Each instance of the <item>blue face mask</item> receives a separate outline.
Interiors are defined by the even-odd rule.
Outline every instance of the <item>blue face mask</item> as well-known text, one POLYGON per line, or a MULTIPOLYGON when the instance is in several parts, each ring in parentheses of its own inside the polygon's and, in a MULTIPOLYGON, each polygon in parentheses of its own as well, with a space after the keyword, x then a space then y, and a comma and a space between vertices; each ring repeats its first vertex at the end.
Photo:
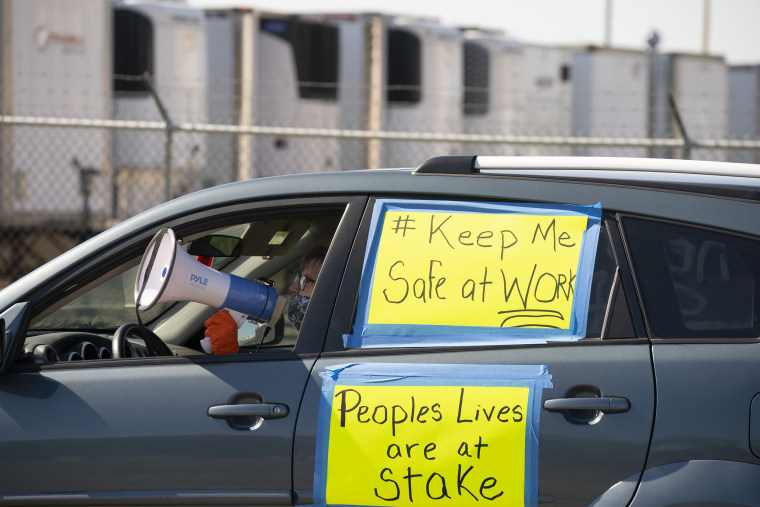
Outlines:
POLYGON ((307 309, 310 300, 310 296, 298 295, 293 295, 290 300, 288 310, 288 317, 292 325, 299 330, 303 322, 307 309))

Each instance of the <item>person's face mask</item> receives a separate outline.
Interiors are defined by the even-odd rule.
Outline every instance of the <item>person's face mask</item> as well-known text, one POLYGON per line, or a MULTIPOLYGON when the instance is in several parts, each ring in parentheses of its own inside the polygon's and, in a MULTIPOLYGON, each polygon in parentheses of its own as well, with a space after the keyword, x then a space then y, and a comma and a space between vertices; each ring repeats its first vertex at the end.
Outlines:
POLYGON ((288 310, 288 317, 292 325, 299 330, 303 322, 310 299, 310 296, 298 295, 293 295, 290 300, 288 310))

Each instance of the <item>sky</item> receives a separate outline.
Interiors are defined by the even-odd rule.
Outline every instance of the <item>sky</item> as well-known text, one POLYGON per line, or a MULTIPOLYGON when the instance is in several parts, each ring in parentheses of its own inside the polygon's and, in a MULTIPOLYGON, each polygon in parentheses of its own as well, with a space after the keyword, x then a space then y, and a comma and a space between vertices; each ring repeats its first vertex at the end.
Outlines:
POLYGON ((701 53, 703 49, 703 33, 707 32, 707 50, 709 54, 723 56, 729 65, 760 64, 760 0, 456 0, 279 0, 185 0, 192 5, 220 7, 231 5, 285 13, 341 12, 372 12, 432 17, 447 25, 476 27, 500 30, 523 43, 555 45, 604 45, 608 33, 606 21, 609 11, 609 42, 612 47, 632 49, 646 49, 648 36, 652 30, 657 31, 660 41, 657 49, 661 52, 701 53), (707 24, 703 23, 705 7, 709 14, 707 24))

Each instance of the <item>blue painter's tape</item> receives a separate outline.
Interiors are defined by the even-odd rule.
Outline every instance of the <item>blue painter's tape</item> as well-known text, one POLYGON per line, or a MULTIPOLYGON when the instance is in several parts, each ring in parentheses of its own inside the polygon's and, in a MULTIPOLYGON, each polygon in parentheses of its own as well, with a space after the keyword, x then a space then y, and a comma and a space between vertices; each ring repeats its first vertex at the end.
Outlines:
MULTIPOLYGON (((321 377, 335 381, 350 379, 353 384, 357 378, 363 383, 372 384, 379 378, 387 377, 399 380, 403 379, 412 380, 412 385, 426 385, 419 383, 421 379, 432 378, 436 381, 435 385, 458 385, 463 380, 473 381, 478 379, 487 382, 481 385, 491 385, 494 380, 499 380, 535 378, 542 379, 542 387, 552 387, 551 377, 548 373, 548 367, 544 365, 446 364, 388 363, 349 363, 326 367, 324 372, 320 372, 321 377), (440 383, 451 380, 451 384, 440 383)), ((482 384, 465 384, 469 385, 480 385, 482 384)))
POLYGON ((271 318, 275 305, 277 297, 276 291, 274 287, 261 283, 252 281, 232 275, 230 275, 230 285, 227 296, 221 307, 231 309, 247 315, 249 319, 259 322, 266 322, 271 318))
POLYGON ((475 346, 502 345, 506 343, 513 345, 540 344, 546 343, 550 339, 554 341, 570 341, 574 338, 568 333, 564 338, 555 333, 549 338, 533 333, 526 336, 522 329, 500 335, 483 333, 471 334, 464 333, 460 334, 423 334, 393 335, 375 334, 370 328, 369 334, 365 335, 361 334, 343 335, 344 348, 372 348, 405 347, 452 346, 462 345, 475 346))
POLYGON ((598 242, 599 233, 601 226, 601 203, 587 209, 588 221, 586 230, 583 236, 582 245, 578 264, 577 273, 586 275, 576 279, 575 294, 573 301, 573 334, 573 338, 578 339, 585 337, 586 331, 593 273, 598 242))

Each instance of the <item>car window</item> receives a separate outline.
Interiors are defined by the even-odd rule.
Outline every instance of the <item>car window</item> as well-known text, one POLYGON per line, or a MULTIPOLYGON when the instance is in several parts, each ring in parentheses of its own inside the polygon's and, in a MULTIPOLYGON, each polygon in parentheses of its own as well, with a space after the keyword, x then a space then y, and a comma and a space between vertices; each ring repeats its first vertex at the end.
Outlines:
MULTIPOLYGON (((102 277, 81 294, 51 313, 47 312, 44 317, 36 319, 31 328, 35 330, 47 330, 102 329, 115 328, 124 323, 135 319, 134 289, 139 259, 133 259, 102 277)), ((141 317, 144 322, 151 322, 168 310, 175 302, 157 304, 152 308, 143 312, 141 317)), ((218 236, 242 237, 249 224, 243 224, 212 232, 218 236)), ((232 261, 233 257, 215 257, 207 259, 208 266, 220 271, 232 261)), ((189 241, 183 246, 186 250, 193 243, 189 241)))
POLYGON ((612 290, 618 265, 615 258, 606 226, 602 225, 599 235, 590 294, 588 315, 585 338, 602 338, 603 327, 606 319, 610 317, 608 310, 610 302, 610 294, 612 290))
MULTIPOLYGON (((302 270, 301 260, 305 253, 320 245, 324 253, 331 243, 342 215, 334 205, 332 211, 274 215, 221 228, 202 229, 183 234, 181 228, 174 233, 191 263, 197 261, 216 271, 267 285, 273 284, 278 300, 284 299, 282 310, 268 321, 268 325, 246 320, 239 321, 238 338, 241 353, 270 350, 285 351, 294 349, 300 331, 288 319, 288 301, 291 297, 291 284, 296 274, 302 270)), ((128 322, 141 321, 148 326, 179 355, 204 354, 200 343, 204 335, 204 323, 217 309, 196 301, 189 295, 186 300, 159 300, 152 308, 137 312, 135 306, 135 281, 142 252, 138 256, 131 256, 119 266, 104 259, 98 263, 111 268, 72 294, 60 299, 50 307, 33 318, 25 345, 25 359, 30 362, 35 357, 34 350, 44 345, 51 363, 65 358, 82 359, 81 355, 71 355, 69 349, 80 349, 82 340, 94 341, 108 358, 107 344, 116 329, 128 322)), ((137 356, 141 355, 139 344, 131 349, 137 356)), ((124 254, 114 247, 113 256, 124 254)), ((316 284, 319 278, 316 274, 311 283, 316 284)))
MULTIPOLYGON (((635 332, 632 327, 630 313, 626 304, 619 304, 626 302, 621 290, 619 290, 621 282, 617 275, 619 271, 617 259, 622 257, 615 255, 605 218, 599 225, 598 239, 595 243, 595 254, 592 259, 589 287, 585 292, 588 304, 588 311, 586 316, 585 333, 578 335, 578 338, 626 338, 634 336, 635 332), (625 326, 615 325, 616 321, 623 322, 625 326), (617 298, 612 296, 618 294, 617 298), (617 305, 613 304, 617 301, 617 305)), ((447 277, 451 272, 446 272, 440 267, 446 262, 446 266, 453 265, 448 261, 444 260, 435 265, 432 274, 425 271, 424 276, 414 282, 414 276, 409 277, 407 293, 403 292, 405 285, 398 281, 404 275, 393 273, 388 275, 392 281, 383 286, 383 290, 390 287, 386 292, 379 292, 383 297, 392 299, 398 295, 411 294, 418 299, 422 298, 423 292, 417 286, 422 287, 424 282, 431 278, 430 287, 426 289, 425 294, 431 294, 444 298, 451 297, 456 299, 460 294, 454 290, 453 294, 446 284, 450 284, 458 288, 455 276, 447 277), (440 294, 436 292, 438 287, 442 287, 440 294)), ((363 303, 366 307, 366 297, 362 294, 368 294, 370 289, 356 289, 359 294, 353 297, 354 309, 349 334, 343 331, 340 347, 334 350, 343 350, 356 348, 359 341, 354 338, 359 332, 366 328, 365 322, 360 314, 360 308, 363 303)), ((362 236, 357 244, 360 248, 355 250, 363 250, 367 256, 378 255, 371 247, 365 245, 363 241, 368 241, 372 225, 368 219, 362 227, 362 236)), ((464 333, 448 333, 450 337, 439 341, 452 345, 473 345, 473 338, 464 333), (456 336, 462 337, 458 343, 456 336)), ((459 229, 454 226, 444 232, 453 237, 455 241, 463 241, 466 245, 469 238, 466 231, 459 236, 459 229)), ((358 267, 358 259, 354 256, 352 272, 358 277, 358 270, 366 270, 367 258, 363 256, 362 267, 358 267)), ((491 269, 487 271, 488 275, 496 278, 488 278, 486 283, 492 281, 497 281, 491 286, 496 287, 500 284, 498 266, 496 266, 496 275, 491 275, 491 269)), ((517 329, 514 333, 507 332, 506 336, 514 339, 515 343, 521 343, 521 329, 517 329)), ((514 290, 514 294, 522 290, 521 294, 526 294, 525 289, 530 284, 529 273, 520 281, 526 281, 525 285, 514 290)), ((418 226, 417 222, 411 225, 405 223, 409 234, 418 234, 414 228, 418 226)), ((391 217, 391 235, 396 230, 395 217, 391 217)), ((385 345, 373 344, 372 347, 382 347, 393 346, 390 338, 385 345)), ((352 278, 344 281, 344 285, 350 282, 359 284, 358 280, 352 278)), ((439 326, 444 334, 448 331, 447 326, 439 326)), ((571 276, 572 285, 577 287, 576 278, 571 276)), ((476 320, 471 325, 475 326, 482 321, 476 320)), ((428 228, 422 227, 424 233, 429 232, 428 228)), ((462 291, 468 287, 464 281, 462 291)), ((489 237, 487 233, 483 233, 482 238, 489 237)), ((490 298, 496 292, 488 292, 490 298)), ((485 340, 481 340, 477 345, 484 344, 485 340)), ((408 257, 404 257, 402 261, 407 262, 408 257)), ((535 293, 539 292, 539 288, 534 288, 535 293)), ((483 291, 492 289, 490 285, 483 291)), ((404 266, 400 261, 395 264, 404 266)), ((617 227, 613 227, 613 231, 617 232, 617 227)), ((436 231, 435 226, 429 231, 436 231)), ((571 275, 576 272, 573 268, 571 275)), ((471 269, 462 265, 464 269, 471 269)), ((382 270, 383 276, 387 273, 382 270)), ((399 267, 398 272, 403 273, 399 267)), ((398 225, 400 231, 402 225, 398 225)))
POLYGON ((709 230, 669 223, 628 218, 623 223, 630 250, 634 272, 642 297, 648 323, 653 336, 663 338, 757 337, 760 333, 760 315, 758 311, 760 276, 760 244, 753 240, 709 230))
MULTIPOLYGON (((133 290, 138 267, 136 263, 126 270, 114 275, 110 275, 99 283, 59 309, 34 322, 31 330, 64 330, 87 329, 101 329, 116 328, 122 324, 135 319, 135 310, 133 290)), ((168 309, 173 303, 163 303, 157 305, 144 313, 143 320, 152 321, 168 309)))

